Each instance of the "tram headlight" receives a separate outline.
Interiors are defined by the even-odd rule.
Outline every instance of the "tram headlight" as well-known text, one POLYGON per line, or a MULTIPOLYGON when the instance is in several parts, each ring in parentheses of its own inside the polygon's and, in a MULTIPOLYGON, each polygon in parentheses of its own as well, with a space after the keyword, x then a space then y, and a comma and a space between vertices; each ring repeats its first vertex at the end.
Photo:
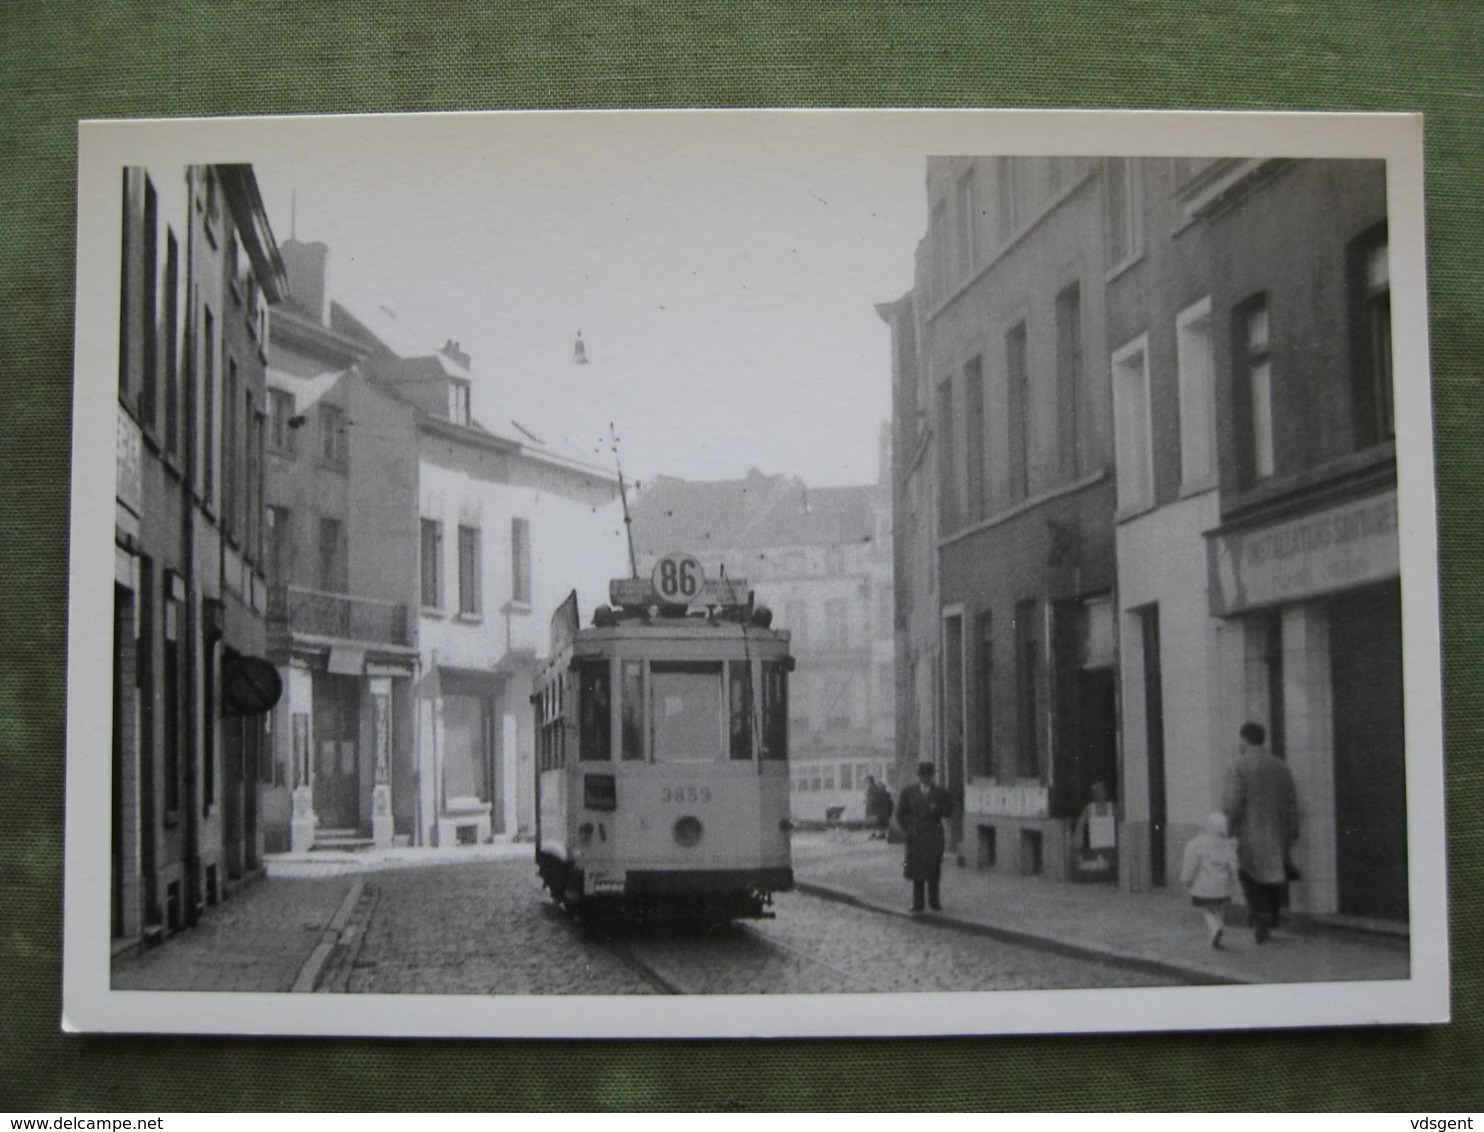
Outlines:
POLYGON ((702 839, 704 831, 702 824, 696 817, 687 815, 677 820, 672 828, 672 833, 674 841, 683 848, 691 848, 697 845, 702 839))

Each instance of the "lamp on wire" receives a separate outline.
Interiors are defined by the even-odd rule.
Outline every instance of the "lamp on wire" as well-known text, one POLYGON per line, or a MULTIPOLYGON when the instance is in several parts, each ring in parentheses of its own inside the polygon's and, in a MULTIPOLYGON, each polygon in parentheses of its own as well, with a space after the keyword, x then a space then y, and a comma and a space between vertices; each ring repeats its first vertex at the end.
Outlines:
POLYGON ((574 345, 572 360, 574 364, 584 365, 588 363, 585 346, 582 337, 581 331, 578 329, 574 345))

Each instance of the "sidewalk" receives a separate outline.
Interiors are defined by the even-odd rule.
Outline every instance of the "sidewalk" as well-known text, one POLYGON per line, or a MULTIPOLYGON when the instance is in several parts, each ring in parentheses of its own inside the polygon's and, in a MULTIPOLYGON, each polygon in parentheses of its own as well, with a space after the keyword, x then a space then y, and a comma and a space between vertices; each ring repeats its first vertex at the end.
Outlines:
MULTIPOLYGON (((951 856, 945 859, 942 883, 943 912, 924 916, 968 930, 1169 975, 1198 984, 1317 982, 1408 979, 1409 951, 1406 938, 1329 930, 1321 927, 1283 927, 1260 949, 1246 928, 1228 927, 1220 950, 1211 948, 1200 914, 1178 891, 1127 894, 1108 884, 1064 883, 955 866, 951 856)), ((872 840, 864 830, 795 834, 792 845, 797 888, 906 917, 911 887, 902 877, 902 847, 872 840)))
POLYGON ((111 960, 111 981, 115 990, 310 992, 351 922, 363 888, 363 874, 388 869, 495 859, 532 859, 531 844, 498 842, 443 850, 417 848, 269 855, 265 862, 266 877, 250 881, 217 907, 209 908, 198 926, 175 934, 155 948, 124 953, 111 960))

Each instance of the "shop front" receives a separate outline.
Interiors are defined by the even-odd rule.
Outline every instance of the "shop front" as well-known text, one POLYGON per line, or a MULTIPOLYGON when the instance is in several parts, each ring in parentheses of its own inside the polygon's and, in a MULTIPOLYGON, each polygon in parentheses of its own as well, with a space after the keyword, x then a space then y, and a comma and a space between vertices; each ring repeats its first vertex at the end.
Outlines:
POLYGON ((1299 789, 1302 829, 1298 856, 1303 878, 1292 887, 1295 911, 1387 921, 1408 920, 1406 794, 1401 605, 1396 491, 1389 488, 1313 507, 1264 522, 1231 523, 1212 532, 1208 541, 1212 613, 1223 620, 1222 685, 1229 690, 1222 704, 1221 734, 1234 735, 1244 718, 1267 723, 1274 752, 1287 760, 1299 789))

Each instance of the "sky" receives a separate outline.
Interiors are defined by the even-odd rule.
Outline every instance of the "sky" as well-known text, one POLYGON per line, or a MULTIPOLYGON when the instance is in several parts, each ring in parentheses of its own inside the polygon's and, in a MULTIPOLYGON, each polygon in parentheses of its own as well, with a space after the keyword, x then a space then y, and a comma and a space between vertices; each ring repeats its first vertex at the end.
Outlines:
POLYGON ((812 485, 871 483, 878 477, 878 432, 890 415, 890 334, 873 307, 903 294, 911 285, 914 250, 926 226, 923 158, 913 152, 871 146, 872 133, 818 116, 680 114, 436 116, 414 119, 304 119, 302 131, 278 130, 268 142, 247 146, 276 236, 328 244, 331 294, 354 310, 392 309, 400 329, 431 351, 452 338, 472 357, 474 417, 499 432, 513 420, 554 446, 613 470, 616 456, 630 482, 664 474, 696 480, 741 477, 751 468, 799 476, 812 485), (590 362, 572 361, 579 330, 590 362))

